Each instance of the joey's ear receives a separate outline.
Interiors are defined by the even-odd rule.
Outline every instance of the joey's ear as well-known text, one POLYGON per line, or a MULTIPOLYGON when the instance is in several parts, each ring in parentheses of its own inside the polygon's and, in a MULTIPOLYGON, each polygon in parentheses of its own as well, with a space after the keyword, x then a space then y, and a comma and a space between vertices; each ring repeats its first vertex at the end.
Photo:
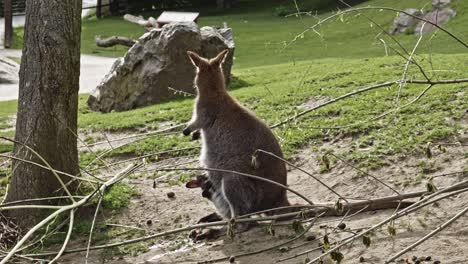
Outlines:
POLYGON ((191 51, 187 51, 187 53, 191 61, 196 67, 200 67, 202 65, 203 61, 203 59, 196 53, 191 51))
POLYGON ((229 49, 224 49, 226 50, 221 51, 216 57, 211 60, 212 63, 217 65, 221 65, 221 64, 224 60, 229 52, 229 49))

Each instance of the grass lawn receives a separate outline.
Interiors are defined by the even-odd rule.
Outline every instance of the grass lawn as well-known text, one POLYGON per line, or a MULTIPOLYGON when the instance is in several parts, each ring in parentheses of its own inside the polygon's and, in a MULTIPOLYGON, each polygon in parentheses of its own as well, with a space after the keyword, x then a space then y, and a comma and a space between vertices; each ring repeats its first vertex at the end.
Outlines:
MULTIPOLYGON (((385 156, 407 153, 422 154, 427 142, 437 142, 457 135, 461 128, 459 123, 466 115, 468 107, 468 95, 462 91, 466 90, 466 83, 456 85, 435 86, 420 101, 375 122, 362 122, 395 107, 395 100, 398 90, 397 86, 385 88, 353 97, 328 106, 305 116, 296 122, 283 126, 274 130, 280 140, 286 155, 290 157, 298 150, 310 144, 318 145, 337 137, 354 139, 356 143, 356 151, 350 154, 354 161, 365 167, 373 168, 381 166, 385 156), (326 129, 338 126, 348 126, 340 129, 326 129), (358 151, 364 147, 367 151, 358 151)), ((398 79, 404 66, 404 61, 399 57, 394 57, 362 59, 341 59, 333 58, 265 66, 237 70, 233 73, 241 80, 245 86, 231 90, 232 94, 270 124, 276 123, 303 110, 300 105, 311 99, 316 100, 336 97, 369 84, 398 79)), ((157 129, 162 125, 184 123, 190 119, 193 99, 187 98, 124 112, 115 112, 104 114, 90 111, 85 102, 87 95, 81 95, 79 110, 79 126, 82 131, 131 131, 135 132, 139 129, 157 129)), ((194 146, 200 144, 180 135, 173 135, 164 137, 154 137, 116 150, 113 154, 139 155, 155 151, 162 151, 175 148, 194 146)), ((452 55, 438 55, 418 57, 426 68, 432 65, 437 71, 450 69, 455 72, 440 71, 434 73, 434 79, 444 79, 460 77, 460 72, 466 72, 466 54, 456 54, 452 55)), ((426 87, 419 85, 409 85, 402 92, 400 106, 413 99, 426 87)), ((2 113, 7 117, 15 112, 14 102, 5 102, 0 105, 10 105, 2 113)), ((419 73, 413 70, 409 74, 410 78, 423 79, 419 73)))
MULTIPOLYGON (((202 13, 201 25, 221 25, 224 20, 233 28, 236 41, 236 47, 234 75, 238 78, 231 88, 232 94, 268 123, 273 124, 305 109, 299 105, 311 100, 324 100, 333 98, 367 85, 400 78, 404 65, 404 60, 397 56, 385 56, 384 48, 376 37, 379 30, 362 16, 345 16, 319 28, 320 35, 308 33, 284 50, 284 45, 303 30, 316 22, 317 18, 309 16, 284 18, 276 15, 279 7, 293 10, 291 1, 275 1, 269 5, 256 1, 241 2, 240 7, 215 15, 210 9, 202 13)), ((363 168, 373 169, 385 165, 384 157, 402 155, 423 154, 428 142, 451 141, 464 130, 461 124, 465 120, 468 101, 465 83, 433 87, 422 99, 408 107, 374 122, 365 121, 396 107, 397 86, 387 87, 353 97, 311 113, 296 121, 274 130, 287 156, 291 157, 298 150, 310 145, 320 146, 325 142, 338 138, 352 138, 356 147, 346 156, 363 168)), ((79 125, 80 131, 125 131, 134 133, 142 129, 157 129, 163 125, 183 123, 190 120, 193 98, 182 98, 169 102, 125 112, 114 112, 106 114, 91 112, 85 103, 87 95, 80 95, 79 125)), ((441 32, 425 35, 416 57, 434 79, 464 78, 467 71, 466 48, 450 39, 441 32)), ((115 17, 100 19, 90 18, 83 21, 82 52, 108 56, 120 56, 126 51, 122 47, 103 49, 95 47, 94 36, 99 34, 103 36, 120 35, 135 38, 143 34, 143 29, 115 17)), ((113 154, 140 155, 144 153, 198 145, 180 134, 163 137, 154 137, 116 150, 113 154)), ((446 27, 468 42, 467 22, 468 1, 454 0, 452 4, 460 15, 451 20, 446 27)), ((397 1, 372 0, 359 5, 390 6, 397 8, 422 7, 427 3, 415 0, 397 1)), ((0 128, 5 127, 8 120, 16 111, 16 101, 0 103, 0 128)), ((400 106, 412 100, 425 88, 420 85, 408 85, 401 91, 400 106)), ((387 28, 395 14, 379 10, 365 13, 387 28)), ((418 37, 410 35, 399 35, 398 40, 410 50, 418 37)), ((423 79, 420 73, 411 67, 408 78, 423 79)), ((396 46, 386 36, 380 35, 388 45, 396 46)), ((84 163, 91 158, 89 154, 81 154, 84 163)), ((318 16, 323 18, 331 14, 324 12, 318 16)), ((14 132, 1 132, 11 136, 14 132)))
MULTIPOLYGON (((393 41, 387 36, 380 34, 380 29, 372 25, 363 15, 351 14, 339 17, 318 28, 316 32, 309 32, 305 34, 294 43, 285 48, 283 47, 304 30, 317 22, 319 18, 324 18, 331 15, 333 11, 321 10, 317 0, 298 1, 298 5, 301 10, 314 11, 313 16, 305 15, 298 17, 293 16, 286 18, 277 15, 281 10, 286 13, 294 12, 294 2, 290 0, 260 1, 245 0, 240 2, 239 7, 222 13, 211 10, 201 10, 200 25, 215 25, 220 26, 224 21, 233 28, 236 45, 235 68, 241 68, 331 57, 346 58, 380 57, 385 55, 385 49, 379 38, 383 39, 388 46, 397 47, 393 41), (319 15, 315 16, 315 9, 319 15)), ((137 38, 145 32, 143 28, 125 21, 120 17, 109 17, 98 20, 94 17, 84 19, 82 29, 82 53, 109 56, 122 56, 128 48, 122 47, 100 48, 95 45, 95 35, 106 37, 117 35, 133 38, 137 38)), ((466 52, 466 48, 454 42, 445 34, 440 32, 428 36, 422 44, 419 49, 418 53, 455 53, 466 52)), ((451 5, 459 14, 444 26, 462 39, 468 42, 468 31, 465 27, 468 23, 468 16, 464 15, 468 12, 468 1, 454 0, 451 5)), ((388 6, 399 9, 410 8, 429 8, 431 1, 410 0, 402 1, 373 0, 362 3, 356 6, 388 6)), ((374 10, 363 12, 387 30, 396 14, 394 12, 374 10)), ((418 36, 404 34, 395 37, 410 51, 418 36)), ((16 29, 14 43, 15 47, 20 48, 22 44, 21 36, 23 29, 16 29)), ((157 17, 159 12, 142 14, 157 17)))

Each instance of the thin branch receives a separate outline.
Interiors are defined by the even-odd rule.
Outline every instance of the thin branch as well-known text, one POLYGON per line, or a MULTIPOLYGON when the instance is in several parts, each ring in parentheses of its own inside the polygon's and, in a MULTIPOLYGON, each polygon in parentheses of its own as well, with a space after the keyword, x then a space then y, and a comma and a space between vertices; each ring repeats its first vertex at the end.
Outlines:
MULTIPOLYGON (((401 79, 404 80, 406 79, 409 67, 409 65, 412 59, 424 36, 422 32, 426 24, 424 21, 420 30, 420 35, 415 45, 406 62, 405 65, 401 79)), ((400 94, 405 85, 405 82, 400 82, 399 85, 399 87, 396 99, 396 104, 398 107, 398 103, 400 98, 400 94)))
POLYGON ((0 136, 0 139, 6 140, 14 143, 23 146, 30 151, 43 162, 56 178, 59 182, 64 190, 67 194, 73 203, 75 200, 63 181, 62 179, 47 161, 38 153, 33 149, 27 145, 16 140, 10 139, 6 137, 0 136))
POLYGON ((61 257, 65 250, 70 240, 74 224, 74 214, 75 210, 73 209, 71 210, 70 211, 70 217, 69 228, 65 239, 61 248, 59 252, 50 262, 51 264, 54 263, 61 257))
MULTIPOLYGON (((7 255, 0 263, 0 264, 4 264, 8 263, 9 259, 14 256, 21 246, 37 231, 53 219, 58 216, 62 213, 67 211, 76 209, 86 203, 90 200, 96 196, 96 191, 84 198, 69 205, 63 206, 59 209, 55 211, 47 217, 30 229, 16 245, 10 251, 7 255)), ((130 173, 142 164, 133 164, 128 166, 128 167, 105 183, 101 185, 100 189, 105 188, 115 183, 119 179, 130 173)))
POLYGON ((443 230, 459 218, 464 215, 468 212, 468 207, 467 207, 461 211, 454 216, 443 224, 416 242, 407 247, 394 255, 387 259, 385 263, 389 263, 394 261, 395 259, 409 251, 421 244, 438 233, 443 230))
POLYGON ((336 17, 340 16, 344 14, 354 12, 358 12, 362 10, 383 10, 396 12, 405 14, 409 16, 414 18, 432 25, 441 30, 447 34, 458 42, 464 46, 468 48, 468 44, 467 44, 462 40, 454 34, 437 24, 429 20, 419 17, 415 15, 399 9, 387 7, 375 7, 367 6, 369 7, 364 7, 352 8, 338 12, 337 13, 318 21, 317 23, 309 27, 300 33, 295 36, 290 42, 286 44, 284 48, 289 46, 300 38, 306 33, 310 31, 314 31, 317 27, 336 17))

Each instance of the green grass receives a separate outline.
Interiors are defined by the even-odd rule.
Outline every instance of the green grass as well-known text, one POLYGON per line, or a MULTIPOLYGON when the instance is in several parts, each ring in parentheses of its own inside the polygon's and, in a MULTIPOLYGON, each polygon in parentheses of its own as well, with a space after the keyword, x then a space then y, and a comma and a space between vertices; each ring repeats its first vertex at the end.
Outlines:
MULTIPOLYGON (((278 16, 278 8, 284 8, 286 13, 295 12, 294 2, 290 0, 263 1, 240 1, 239 7, 223 12, 219 12, 208 9, 190 9, 201 12, 200 25, 221 25, 225 21, 233 30, 236 44, 235 59, 235 68, 245 68, 263 65, 271 65, 289 62, 331 57, 346 58, 381 57, 385 55, 385 48, 378 39, 382 38, 389 46, 398 47, 389 37, 379 33, 380 29, 373 25, 362 15, 351 14, 339 17, 325 24, 317 29, 320 34, 309 32, 285 49, 283 46, 304 30, 317 22, 316 11, 320 19, 332 15, 332 11, 324 10, 317 0, 297 1, 301 10, 312 11, 315 16, 290 17, 286 18, 278 16)), ((117 35, 133 38, 137 38, 145 32, 143 28, 125 21, 120 17, 109 17, 98 20, 94 17, 83 20, 82 33, 82 53, 109 56, 122 56, 128 48, 122 47, 100 48, 95 45, 95 35, 106 37, 117 35)), ((456 43, 443 32, 427 35, 426 40, 431 39, 422 43, 418 51, 420 53, 455 53, 466 52, 466 48, 456 43)), ((465 27, 468 22, 468 1, 454 0, 451 5, 459 14, 444 26, 462 39, 468 42, 468 32, 465 27)), ((411 0, 403 1, 371 0, 357 6, 388 6, 400 9, 409 8, 426 8, 430 6, 431 1, 411 0)), ((363 12, 387 30, 396 14, 392 12, 375 10, 363 12)), ((402 34, 396 37, 406 48, 410 50, 418 36, 402 34)), ((22 28, 15 30, 14 46, 18 48, 22 46, 22 28)), ((144 16, 158 16, 159 12, 143 13, 144 16)))
MULTIPOLYGON (((396 86, 381 89, 353 97, 323 108, 307 115, 295 122, 274 130, 281 142, 283 149, 289 157, 298 150, 311 143, 319 145, 335 137, 352 137, 356 143, 349 158, 365 167, 374 168, 385 164, 383 157, 404 153, 422 154, 426 142, 435 142, 455 136, 460 128, 458 124, 466 115, 465 110, 468 106, 467 95, 461 92, 466 89, 466 85, 435 86, 419 101, 395 114, 390 115, 376 122, 368 122, 360 123, 393 108, 397 90, 396 86), (313 127, 326 127, 355 125, 339 129, 331 129, 325 136, 322 130, 313 127)), ((314 97, 336 97, 368 84, 398 79, 405 63, 398 57, 366 59, 325 59, 252 68, 236 71, 235 75, 249 85, 232 91, 232 94, 270 124, 276 123, 302 110, 299 105, 314 97)), ((82 129, 93 130, 125 130, 144 127, 156 129, 162 124, 180 124, 190 119, 193 98, 189 98, 124 112, 116 112, 105 114, 90 112, 84 104, 80 108, 79 125, 82 129)), ((114 154, 139 154, 197 145, 181 135, 150 138, 135 144, 128 145, 114 154)), ((431 64, 437 69, 446 69, 444 61, 450 61, 450 68, 461 73, 466 67, 465 54, 420 56, 426 66, 431 64)), ((409 85, 402 91, 400 105, 410 101, 421 92, 424 86, 409 85)), ((460 73, 440 72, 437 78, 455 78, 460 73)), ((418 72, 410 71, 410 77, 422 78, 418 72)))
MULTIPOLYGON (((460 124, 465 120, 468 103, 465 84, 434 86, 419 102, 374 122, 363 122, 395 107, 395 100, 398 90, 397 86, 383 88, 347 99, 315 111, 294 122, 273 130, 279 138, 286 156, 290 157, 299 150, 309 145, 319 146, 335 138, 353 138, 354 145, 346 157, 357 164, 372 169, 386 164, 386 157, 398 155, 421 155, 428 142, 436 142, 456 137, 461 129, 460 124), (317 127, 326 127, 347 126, 340 129, 317 129, 317 127)), ((303 110, 299 106, 311 98, 334 98, 369 84, 398 79, 404 66, 404 62, 400 57, 392 57, 361 59, 339 59, 333 58, 265 66, 236 70, 235 74, 244 87, 231 90, 232 94, 269 124, 274 124, 303 110)), ((163 126, 180 124, 190 120, 193 98, 186 98, 124 112, 101 113, 91 112, 85 103, 86 95, 81 95, 79 110, 79 128, 83 131, 126 131, 134 133, 141 129, 157 129, 163 126)), ((155 136, 114 151, 113 155, 138 155, 184 147, 197 146, 200 142, 193 142, 180 134, 166 136, 155 136)), ((460 78, 466 70, 466 54, 418 56, 424 67, 450 71, 434 71, 432 79, 460 78)), ((401 91, 400 104, 408 102, 420 93, 424 87, 420 85, 408 85, 401 91)), ((412 68, 409 73, 410 78, 422 79, 422 75, 412 68)), ((94 154, 82 154, 83 165, 93 159, 94 154)), ((191 154, 195 151, 167 154, 168 157, 184 154, 191 154)), ((9 115, 14 114, 15 107, 9 107, 9 115)), ((0 104, 15 105, 12 101, 0 104)))

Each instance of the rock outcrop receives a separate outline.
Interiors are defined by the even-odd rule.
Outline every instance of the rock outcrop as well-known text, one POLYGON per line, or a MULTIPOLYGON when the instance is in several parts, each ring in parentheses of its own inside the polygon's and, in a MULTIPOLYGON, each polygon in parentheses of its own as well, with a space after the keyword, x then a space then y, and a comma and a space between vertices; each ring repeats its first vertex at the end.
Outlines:
POLYGON ((400 13, 398 17, 395 18, 391 27, 389 31, 390 34, 394 34, 403 33, 409 29, 410 28, 415 26, 419 21, 416 17, 412 17, 414 16, 421 17, 424 15, 423 14, 420 10, 412 8, 408 8, 410 9, 404 9, 405 13, 400 13))
POLYGON ((412 8, 406 9, 402 12, 395 18, 391 27, 390 26, 389 34, 397 34, 401 33, 416 34, 427 33, 432 31, 438 28, 432 24, 426 22, 418 19, 418 17, 436 24, 439 25, 445 24, 448 20, 456 15, 456 11, 446 6, 452 1, 450 0, 432 0, 432 11, 424 13, 420 10, 412 8))
POLYGON ((188 58, 186 51, 194 51, 205 57, 213 57, 219 52, 228 48, 230 52, 225 62, 223 70, 225 74, 227 83, 230 79, 230 72, 233 60, 234 44, 231 29, 227 28, 217 29, 210 27, 199 28, 197 24, 190 22, 180 22, 166 25, 162 28, 153 30, 140 37, 134 46, 130 48, 124 57, 117 60, 101 83, 91 94, 88 100, 88 105, 92 110, 104 112, 127 110, 168 100, 174 96, 174 92, 168 89, 168 86, 180 91, 193 92, 193 81, 195 74, 195 70, 188 58))
POLYGON ((18 79, 19 65, 15 62, 5 57, 0 56, 0 84, 11 84, 18 83, 18 79))

